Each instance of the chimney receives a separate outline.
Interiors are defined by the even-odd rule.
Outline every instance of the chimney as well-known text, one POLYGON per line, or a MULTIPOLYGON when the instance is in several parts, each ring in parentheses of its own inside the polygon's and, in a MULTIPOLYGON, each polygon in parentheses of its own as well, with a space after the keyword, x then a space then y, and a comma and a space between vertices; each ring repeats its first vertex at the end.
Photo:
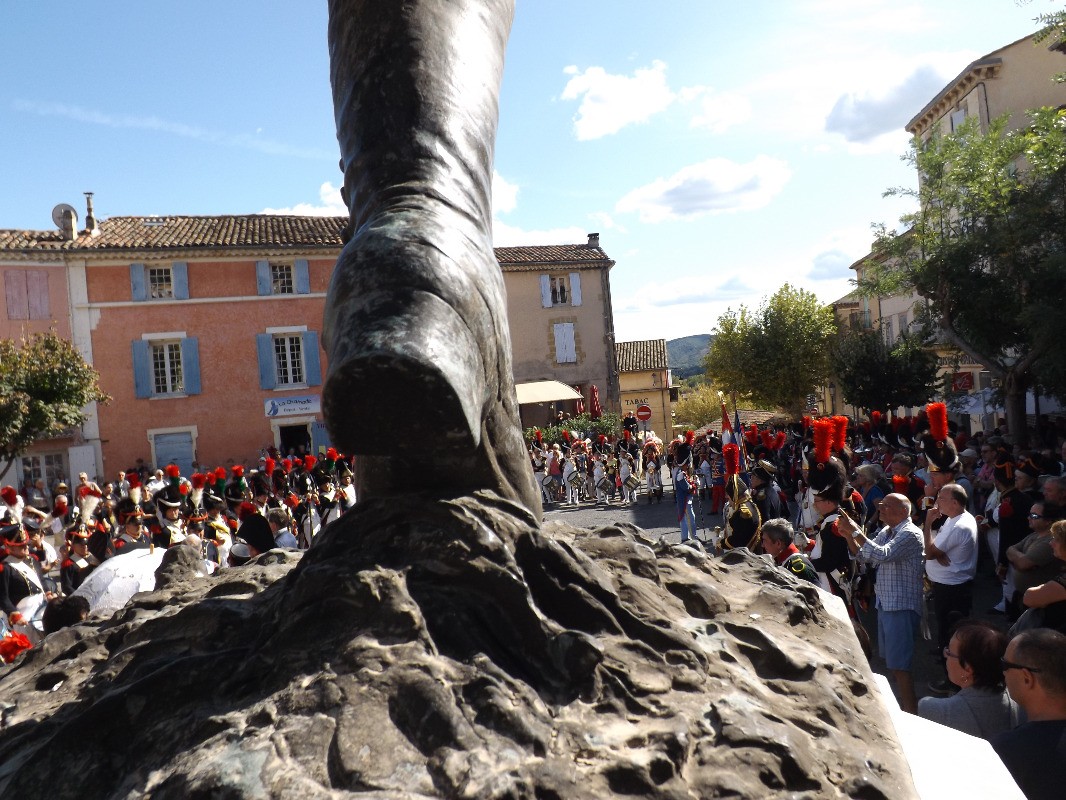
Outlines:
POLYGON ((60 211, 60 226, 65 240, 72 241, 77 238, 77 215, 73 208, 67 206, 60 211))
POLYGON ((99 231, 96 218, 95 219, 92 200, 93 196, 93 192, 83 192, 86 198, 87 208, 85 227, 86 232, 92 235, 98 235, 99 231))
POLYGON ((590 248, 598 248, 600 244, 599 241, 599 233, 589 233, 587 246, 590 248))

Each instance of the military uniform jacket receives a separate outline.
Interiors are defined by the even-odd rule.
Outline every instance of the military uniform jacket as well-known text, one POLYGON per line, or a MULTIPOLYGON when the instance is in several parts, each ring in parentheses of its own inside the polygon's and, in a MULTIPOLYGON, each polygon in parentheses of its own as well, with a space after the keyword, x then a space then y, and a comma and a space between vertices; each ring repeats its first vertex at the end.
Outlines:
POLYGON ((782 501, 780 488, 776 482, 772 482, 753 491, 753 498, 758 506, 762 521, 778 518, 787 518, 782 501))
POLYGON ((723 513, 725 524, 725 530, 722 546, 725 550, 746 547, 754 551, 759 542, 759 533, 761 526, 761 518, 758 506, 749 498, 744 498, 735 508, 730 501, 726 503, 723 513))
POLYGON ((136 538, 130 537, 124 533, 114 541, 115 555, 139 549, 149 549, 152 545, 151 540, 144 534, 136 538))
POLYGON ((69 595, 73 593, 96 567, 98 563, 94 558, 81 558, 76 557, 65 559, 60 568, 60 582, 63 593, 69 595))
POLYGON ((18 603, 26 597, 43 592, 43 583, 39 565, 36 559, 31 556, 21 561, 9 555, 0 564, 0 608, 5 614, 16 612, 18 603))

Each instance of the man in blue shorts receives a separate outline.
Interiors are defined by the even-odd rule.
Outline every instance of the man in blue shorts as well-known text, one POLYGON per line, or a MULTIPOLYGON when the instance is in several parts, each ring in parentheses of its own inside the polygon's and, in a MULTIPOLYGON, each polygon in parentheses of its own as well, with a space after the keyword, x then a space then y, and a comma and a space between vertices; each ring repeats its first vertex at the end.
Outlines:
POLYGON ((923 599, 924 543, 922 531, 911 521, 912 505, 905 495, 892 493, 879 502, 880 518, 885 525, 873 540, 867 539, 860 528, 845 515, 841 515, 841 532, 845 534, 851 554, 879 567, 875 586, 878 630, 878 649, 896 683, 902 710, 917 714, 917 702, 911 669, 915 640, 919 632, 923 599))

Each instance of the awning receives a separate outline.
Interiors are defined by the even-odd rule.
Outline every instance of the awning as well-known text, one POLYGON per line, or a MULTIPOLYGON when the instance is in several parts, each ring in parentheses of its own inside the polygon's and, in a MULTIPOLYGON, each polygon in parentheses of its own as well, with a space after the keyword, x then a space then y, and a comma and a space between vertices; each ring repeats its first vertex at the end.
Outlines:
POLYGON ((582 395, 570 386, 561 382, 552 380, 516 384, 517 399, 519 404, 529 404, 582 399, 582 395))

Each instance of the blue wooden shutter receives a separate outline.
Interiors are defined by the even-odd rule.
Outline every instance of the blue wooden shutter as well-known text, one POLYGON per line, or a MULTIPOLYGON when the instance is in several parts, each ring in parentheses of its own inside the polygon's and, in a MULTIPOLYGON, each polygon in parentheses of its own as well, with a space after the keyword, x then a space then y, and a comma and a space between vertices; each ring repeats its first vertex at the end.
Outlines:
POLYGON ((136 398, 147 398, 152 396, 152 388, 149 353, 150 349, 149 342, 142 340, 132 340, 132 354, 135 394, 136 398))
POLYGON ((256 274, 257 292, 259 296, 266 296, 272 294, 272 277, 269 262, 265 260, 256 261, 256 274))
POLYGON ((196 395, 201 393, 200 362, 198 348, 198 338, 189 336, 181 341, 181 351, 184 392, 188 395, 196 395))
POLYGON ((324 422, 317 420, 311 421, 311 444, 313 453, 324 455, 326 450, 331 446, 331 442, 327 428, 324 422))
POLYGON ((277 386, 276 377, 276 369, 274 357, 274 343, 272 334, 257 334, 256 338, 260 383, 261 389, 273 389, 277 386))
POLYGON ((147 292, 145 270, 144 264, 140 263, 131 263, 130 268, 131 294, 134 301, 143 301, 147 300, 147 292))
POLYGON ((542 307, 549 308, 553 305, 551 290, 550 276, 546 274, 542 274, 540 277, 540 284, 542 300, 542 307))
POLYGON ((569 273, 569 277, 571 292, 571 306, 582 306, 581 277, 580 273, 576 272, 569 273))
POLYGON ((304 259, 296 259, 294 263, 294 274, 295 292, 298 294, 308 294, 310 291, 309 276, 309 267, 308 260, 304 259))
POLYGON ((317 331, 307 331, 302 334, 302 346, 305 370, 305 381, 308 386, 316 386, 322 384, 318 337, 317 331))
POLYGON ((187 262, 173 262, 171 266, 173 297, 176 299, 184 300, 189 298, 188 277, 188 267, 187 262))

